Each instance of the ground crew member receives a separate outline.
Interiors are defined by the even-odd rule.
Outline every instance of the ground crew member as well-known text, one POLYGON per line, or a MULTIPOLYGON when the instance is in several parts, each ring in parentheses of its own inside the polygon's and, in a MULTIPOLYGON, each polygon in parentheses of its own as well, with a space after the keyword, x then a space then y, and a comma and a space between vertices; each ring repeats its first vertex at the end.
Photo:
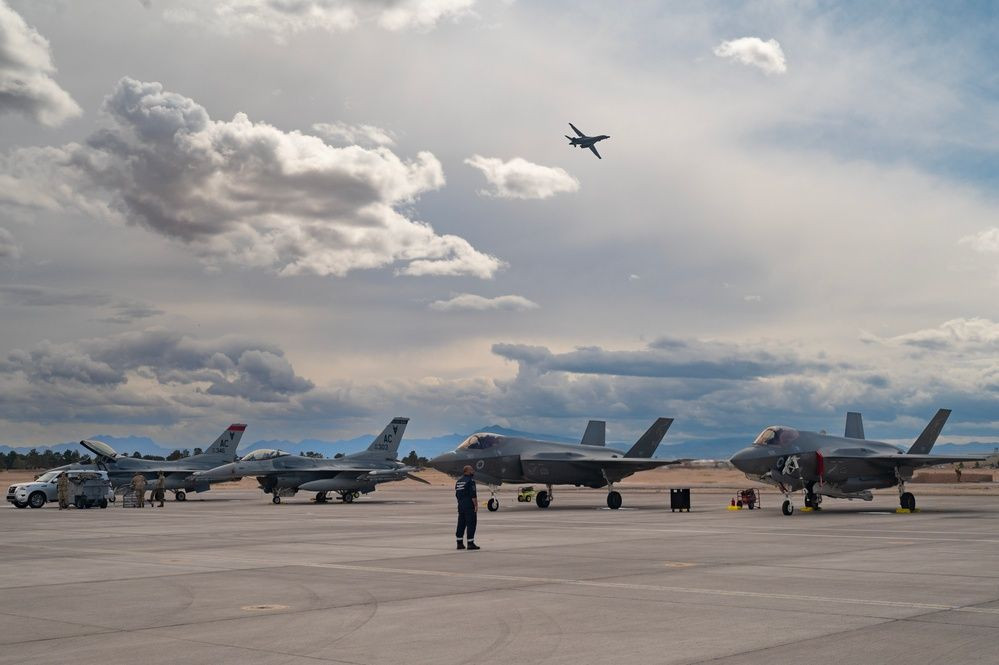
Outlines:
POLYGON ((133 477, 131 481, 131 488, 134 492, 137 498, 138 506, 140 508, 144 507, 144 503, 145 497, 144 497, 146 481, 145 476, 137 472, 133 477))
POLYGON ((476 550, 480 549, 474 542, 477 519, 477 505, 476 486, 473 478, 474 472, 471 466, 467 465, 463 468, 463 475, 456 481, 455 490, 457 502, 458 517, 456 535, 458 551, 466 549, 463 539, 467 533, 467 550, 476 550))
POLYGON ((58 476, 57 485, 57 495, 60 510, 69 508, 69 480, 67 472, 63 472, 58 476))
POLYGON ((163 472, 159 471, 157 481, 150 502, 151 508, 153 499, 159 499, 159 507, 164 507, 165 485, 165 478, 163 472))

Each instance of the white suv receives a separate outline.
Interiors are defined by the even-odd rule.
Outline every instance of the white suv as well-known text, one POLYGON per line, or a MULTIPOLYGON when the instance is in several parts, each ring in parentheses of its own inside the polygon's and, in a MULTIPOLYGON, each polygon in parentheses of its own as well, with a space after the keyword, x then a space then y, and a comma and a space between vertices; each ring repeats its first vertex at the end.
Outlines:
POLYGON ((102 506, 115 500, 106 471, 76 470, 53 470, 45 473, 32 482, 10 485, 7 492, 7 501, 18 508, 40 508, 48 501, 54 502, 58 500, 58 476, 64 472, 71 477, 80 474, 99 475, 107 487, 107 494, 99 501, 102 506))

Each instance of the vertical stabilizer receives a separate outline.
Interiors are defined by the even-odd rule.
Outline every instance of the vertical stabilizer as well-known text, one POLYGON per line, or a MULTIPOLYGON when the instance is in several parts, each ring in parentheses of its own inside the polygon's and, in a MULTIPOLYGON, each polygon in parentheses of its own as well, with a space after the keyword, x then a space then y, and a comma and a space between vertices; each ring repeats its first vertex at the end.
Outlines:
POLYGON ((202 456, 209 456, 218 457, 224 464, 235 460, 237 456, 236 452, 244 432, 246 428, 246 424, 234 423, 229 426, 204 452, 202 456))
POLYGON ((581 445, 596 446, 606 446, 606 422, 598 420, 590 420, 581 439, 581 445))
POLYGON ((845 437, 848 438, 864 440, 865 436, 862 418, 862 414, 858 412, 848 412, 846 416, 845 437))
POLYGON ((908 451, 908 454, 929 454, 939 435, 951 412, 949 409, 940 409, 931 420, 908 451))
POLYGON ((387 460, 395 460, 398 454, 399 446, 403 437, 409 418, 398 417, 393 419, 373 441, 365 451, 353 455, 350 457, 358 458, 387 460))
POLYGON ((673 421, 673 418, 658 418, 653 424, 638 440, 624 456, 631 458, 651 458, 673 421))

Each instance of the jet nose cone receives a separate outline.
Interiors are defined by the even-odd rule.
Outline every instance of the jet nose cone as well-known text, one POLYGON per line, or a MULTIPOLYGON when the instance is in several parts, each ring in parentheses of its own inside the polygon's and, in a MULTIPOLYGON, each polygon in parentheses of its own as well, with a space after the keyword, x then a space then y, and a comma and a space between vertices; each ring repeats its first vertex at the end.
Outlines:
POLYGON ((745 448, 734 454, 728 461, 739 470, 745 472, 749 471, 752 465, 753 457, 754 459, 753 452, 750 448, 745 448))
POLYGON ((452 452, 448 452, 437 456, 427 462, 428 466, 436 470, 446 473, 450 473, 456 461, 456 455, 452 452))

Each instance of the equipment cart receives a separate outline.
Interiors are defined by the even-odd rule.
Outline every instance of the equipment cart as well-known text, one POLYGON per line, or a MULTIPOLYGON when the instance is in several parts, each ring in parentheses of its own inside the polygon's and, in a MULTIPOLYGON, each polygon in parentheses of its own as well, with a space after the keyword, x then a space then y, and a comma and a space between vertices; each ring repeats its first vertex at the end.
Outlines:
POLYGON ((97 506, 101 508, 107 508, 109 495, 111 491, 111 485, 106 473, 95 472, 73 474, 69 478, 69 489, 71 502, 78 508, 89 508, 97 506))

